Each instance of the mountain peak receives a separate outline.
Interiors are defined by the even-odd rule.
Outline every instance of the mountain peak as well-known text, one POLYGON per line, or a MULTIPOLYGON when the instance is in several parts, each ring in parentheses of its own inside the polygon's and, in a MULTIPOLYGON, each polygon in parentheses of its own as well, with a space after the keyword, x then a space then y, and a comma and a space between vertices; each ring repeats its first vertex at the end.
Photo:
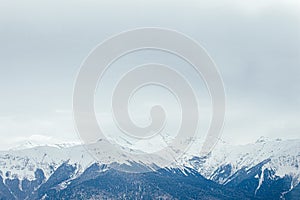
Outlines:
POLYGON ((262 136, 258 138, 255 143, 263 143, 272 141, 272 139, 264 136, 262 136))
POLYGON ((80 145, 82 143, 76 142, 72 142, 58 143, 52 144, 38 143, 34 141, 28 140, 29 141, 24 141, 20 142, 13 147, 8 150, 13 151, 15 151, 29 149, 37 147, 46 146, 55 147, 60 149, 67 148, 74 146, 80 145))

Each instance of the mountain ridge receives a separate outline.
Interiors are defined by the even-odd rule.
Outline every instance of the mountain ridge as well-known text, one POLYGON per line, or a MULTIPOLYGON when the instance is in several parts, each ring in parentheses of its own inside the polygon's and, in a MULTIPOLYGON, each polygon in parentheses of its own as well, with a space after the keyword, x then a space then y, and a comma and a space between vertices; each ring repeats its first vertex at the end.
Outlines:
MULTIPOLYGON (((186 189, 192 189, 197 194, 201 194, 206 191, 201 190, 203 184, 214 183, 209 190, 219 190, 231 191, 233 197, 240 195, 247 199, 268 199, 269 195, 273 199, 295 199, 295 195, 299 190, 299 182, 300 172, 299 168, 300 158, 300 140, 277 140, 271 141, 261 140, 256 143, 236 146, 223 143, 218 144, 210 154, 202 157, 194 154, 187 154, 174 165, 168 167, 155 165, 153 157, 142 162, 137 158, 122 156, 116 160, 110 160, 109 154, 118 152, 109 152, 105 150, 106 141, 100 141, 100 149, 99 143, 89 146, 101 155, 101 160, 95 161, 94 157, 88 152, 85 146, 79 145, 63 148, 59 146, 41 146, 20 150, 0 151, 0 165, 2 188, 0 192, 0 197, 14 194, 14 199, 22 199, 27 195, 26 191, 32 191, 27 198, 40 199, 57 195, 66 195, 66 191, 78 190, 79 185, 72 187, 77 182, 81 187, 93 183, 101 185, 101 181, 112 178, 119 179, 132 186, 131 192, 142 195, 141 190, 130 184, 126 180, 141 182, 149 188, 159 188, 156 194, 160 197, 164 196, 168 199, 181 198, 161 184, 151 187, 157 183, 151 181, 153 177, 157 177, 157 171, 162 170, 166 177, 165 181, 163 176, 159 176, 160 182, 169 181, 167 177, 172 174, 177 178, 172 181, 187 181, 179 177, 188 177, 189 181, 201 184, 198 189, 193 186, 180 186, 186 189), (140 172, 140 175, 118 171, 118 167, 127 168, 147 168, 149 174, 140 172), (101 179, 93 180, 100 175, 101 179), (36 191, 31 188, 42 188, 36 191), (30 196, 32 192, 37 196, 30 196), (200 182, 199 177, 202 177, 200 182)), ((115 194, 106 191, 116 187, 112 185, 107 188, 102 184, 99 196, 115 198, 115 194)), ((226 199, 226 194, 215 192, 215 198, 212 192, 207 197, 211 199, 226 199)), ((195 198, 194 194, 188 193, 186 198, 195 198)), ((119 185, 119 194, 124 192, 121 185, 119 185)), ((93 190, 97 191, 96 185, 89 185, 93 190)), ((150 190, 145 190, 146 196, 150 197, 150 190)), ((172 187, 179 187, 177 183, 172 187)), ((83 194, 88 196, 93 194, 83 194)))

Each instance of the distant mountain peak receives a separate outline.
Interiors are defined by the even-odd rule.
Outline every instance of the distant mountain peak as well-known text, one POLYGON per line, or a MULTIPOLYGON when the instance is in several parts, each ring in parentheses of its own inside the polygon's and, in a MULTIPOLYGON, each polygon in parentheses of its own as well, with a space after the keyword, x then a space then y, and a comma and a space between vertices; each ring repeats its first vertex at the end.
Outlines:
POLYGON ((60 148, 58 149, 68 148, 74 146, 80 145, 82 143, 78 142, 68 142, 56 143, 50 144, 40 143, 33 141, 29 140, 27 141, 23 141, 16 144, 14 144, 16 145, 8 150, 11 151, 15 151, 29 149, 37 147, 41 147, 46 146, 60 148))
POLYGON ((268 137, 264 136, 262 136, 258 138, 255 143, 263 143, 272 141, 272 139, 268 137))

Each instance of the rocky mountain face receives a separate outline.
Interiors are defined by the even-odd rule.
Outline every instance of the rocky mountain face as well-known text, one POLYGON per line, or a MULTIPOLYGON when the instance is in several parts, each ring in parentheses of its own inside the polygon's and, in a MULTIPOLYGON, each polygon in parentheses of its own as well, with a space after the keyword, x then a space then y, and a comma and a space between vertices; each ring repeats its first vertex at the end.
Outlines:
POLYGON ((0 152, 0 199, 300 199, 300 170, 299 166, 300 158, 300 140, 293 140, 283 141, 279 140, 271 141, 261 139, 252 144, 236 146, 220 143, 209 156, 199 157, 195 153, 187 155, 174 166, 154 169, 152 161, 140 163, 131 158, 122 156, 117 160, 110 160, 109 153, 105 149, 105 143, 101 144, 103 148, 93 148, 102 155, 101 160, 96 162, 83 146, 63 147, 66 145, 33 147, 28 149, 4 151, 0 152), (150 172, 140 173, 128 173, 117 170, 118 166, 125 166, 132 168, 151 168, 150 172))

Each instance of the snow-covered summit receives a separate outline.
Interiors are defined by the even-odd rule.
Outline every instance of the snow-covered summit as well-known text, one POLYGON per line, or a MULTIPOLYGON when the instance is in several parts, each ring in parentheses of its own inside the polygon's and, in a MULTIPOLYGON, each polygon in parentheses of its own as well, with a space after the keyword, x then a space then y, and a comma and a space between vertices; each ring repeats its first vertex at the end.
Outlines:
POLYGON ((139 154, 141 152, 135 152, 131 149, 124 149, 120 150, 120 147, 113 148, 111 143, 105 140, 99 140, 98 142, 86 145, 58 145, 36 146, 30 143, 26 146, 21 146, 26 148, 16 149, 5 151, 0 151, 0 172, 8 178, 12 176, 16 176, 20 179, 34 179, 34 173, 38 168, 43 170, 46 177, 49 177, 58 166, 67 161, 69 164, 73 164, 77 166, 79 171, 83 171, 88 167, 94 163, 108 164, 115 163, 130 165, 135 162, 149 166, 155 165, 154 160, 156 161, 165 159, 152 156, 146 157, 139 154), (134 152, 132 154, 123 154, 121 150, 134 152))
POLYGON ((28 140, 29 141, 24 141, 20 142, 13 147, 8 150, 14 151, 28 149, 36 147, 48 146, 53 147, 62 148, 66 148, 79 145, 82 143, 78 142, 74 142, 56 143, 50 144, 37 142, 28 140))
MULTIPOLYGON (((220 167, 225 166, 230 166, 230 170, 228 178, 242 168, 249 169, 263 161, 268 160, 262 167, 274 170, 278 176, 289 175, 293 177, 294 185, 300 181, 300 140, 270 140, 265 138, 261 138, 256 142, 251 144, 241 145, 231 145, 221 141, 210 154, 209 156, 201 157, 197 154, 187 155, 178 163, 179 165, 191 167, 197 170, 208 179, 213 179, 220 167)), ((0 170, 4 176, 16 176, 22 179, 26 178, 30 179, 34 177, 34 173, 37 168, 42 169, 48 178, 54 170, 63 163, 67 161, 77 165, 79 171, 82 171, 92 164, 96 162, 103 164, 107 164, 115 162, 128 164, 131 161, 140 161, 139 156, 129 156, 119 151, 115 151, 107 147, 107 141, 98 141, 98 144, 84 145, 68 144, 64 145, 36 146, 36 144, 29 143, 19 148, 6 151, 0 151, 0 170), (98 156, 96 159, 89 151, 94 151, 98 156)), ((159 158, 152 158, 150 155, 147 160, 143 160, 142 164, 150 165, 159 158)), ((225 183, 227 178, 216 180, 220 183, 225 183)))
MULTIPOLYGON (((194 155, 189 155, 189 158, 187 157, 185 162, 197 169, 201 174, 210 179, 214 179, 218 170, 226 168, 230 168, 229 173, 226 177, 230 177, 238 171, 242 169, 249 169, 264 161, 266 161, 261 168, 273 170, 276 176, 282 177, 289 174, 293 179, 293 185, 300 183, 300 140, 283 140, 277 139, 273 140, 262 137, 254 143, 243 145, 232 145, 224 143, 219 143, 211 153, 209 156, 202 158, 195 159, 194 155)), ((221 183, 225 183, 228 179, 224 178, 222 179, 216 180, 221 183)))

